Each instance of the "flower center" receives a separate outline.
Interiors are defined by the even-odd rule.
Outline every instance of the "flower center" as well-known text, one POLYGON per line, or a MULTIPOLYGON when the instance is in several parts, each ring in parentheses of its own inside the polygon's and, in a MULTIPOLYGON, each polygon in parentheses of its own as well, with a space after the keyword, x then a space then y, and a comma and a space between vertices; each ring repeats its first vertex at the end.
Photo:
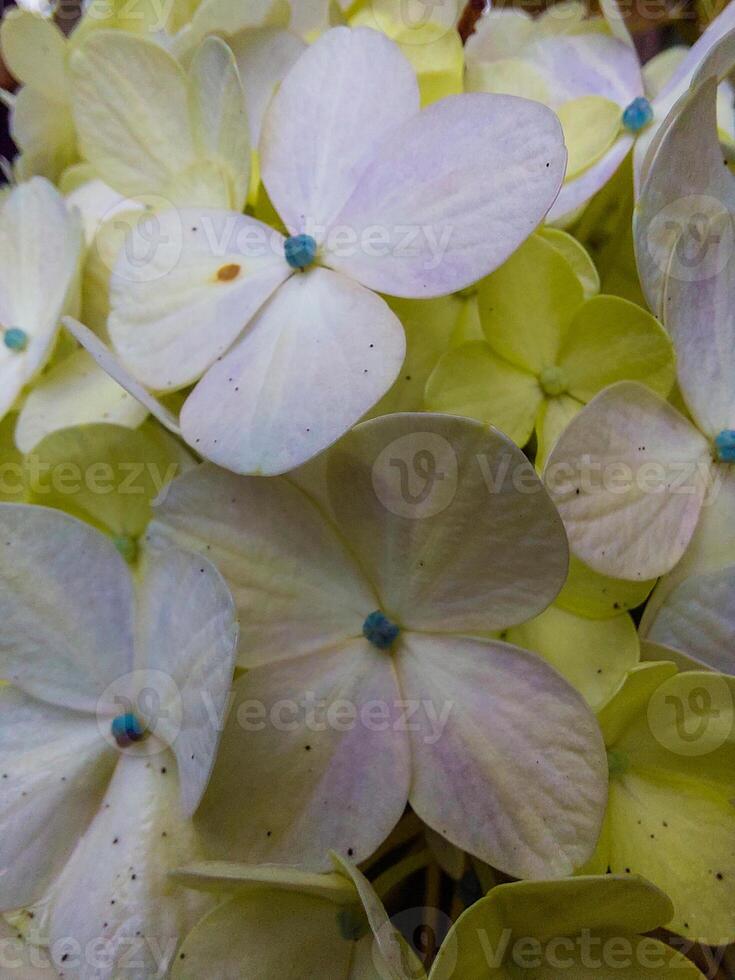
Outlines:
POLYGON ((118 746, 124 748, 143 739, 146 733, 143 725, 134 713, 125 713, 114 718, 111 724, 111 732, 118 746))
POLYGON ((363 624, 363 635, 376 647, 381 650, 389 650, 400 633, 400 628, 389 620, 382 611, 378 610, 369 614, 363 624))
POLYGON ((292 268, 302 270, 312 265, 315 260, 317 252, 317 244, 314 238, 307 234, 299 234, 286 239, 284 247, 285 256, 288 263, 292 268))
POLYGON ((612 778, 623 775, 630 769, 630 760, 627 754, 621 750, 611 749, 607 753, 609 776, 612 778))
POLYGON ((12 327, 5 330, 3 340, 6 347, 12 351, 21 352, 25 350, 28 344, 29 340, 28 334, 22 329, 17 327, 12 327))
POLYGON ((735 430, 724 430, 719 433, 715 439, 715 445, 717 457, 720 462, 729 463, 735 463, 735 430))
POLYGON ((651 123, 653 119, 653 109, 648 99, 642 96, 638 96, 625 109, 622 116, 622 123, 625 129, 632 133, 638 133, 651 123))
POLYGON ((122 535, 113 537, 113 543, 120 554, 130 565, 136 561, 138 554, 138 544, 135 538, 125 535, 122 535))
POLYGON ((539 381, 545 394, 552 397, 557 396, 563 393, 567 390, 568 384, 565 372, 560 367, 552 366, 543 369, 539 377, 539 381))

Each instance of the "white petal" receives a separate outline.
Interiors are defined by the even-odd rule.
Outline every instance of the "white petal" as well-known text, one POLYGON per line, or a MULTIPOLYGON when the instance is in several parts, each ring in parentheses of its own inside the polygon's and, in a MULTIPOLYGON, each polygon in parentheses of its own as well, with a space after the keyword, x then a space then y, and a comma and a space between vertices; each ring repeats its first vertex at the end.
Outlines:
POLYGON ((251 142, 254 147, 258 146, 263 121, 266 111, 276 89, 306 48, 305 43, 290 30, 274 27, 265 27, 260 29, 246 29, 228 37, 228 42, 234 54, 247 97, 248 115, 251 142))
POLYGON ((0 687, 0 709, 3 721, 0 733, 0 910, 12 910, 38 901, 61 869, 90 821, 101 799, 116 757, 114 752, 100 736, 95 718, 43 703, 8 685, 0 687))
POLYGON ((555 200, 563 179, 566 156, 561 126, 556 115, 542 104, 509 96, 476 93, 446 98, 428 107, 383 140, 349 201, 335 220, 335 229, 347 228, 357 241, 356 247, 327 242, 327 262, 376 290, 403 297, 426 298, 452 292, 471 284, 501 264, 537 227, 555 200))
POLYGON ((659 611, 647 636, 650 641, 670 646, 721 672, 735 674, 735 565, 730 565, 723 569, 689 578, 670 594, 659 611))
MULTIPOLYGON (((731 213, 723 207, 721 214, 704 228, 711 275, 681 277, 672 266, 664 291, 664 321, 676 346, 679 386, 694 421, 705 434, 714 439, 723 430, 735 428, 735 316, 735 256, 731 213)), ((735 181, 733 181, 731 202, 735 208, 735 181)))
POLYGON ((564 522, 573 553, 602 575, 635 580, 652 579, 670 570, 681 557, 695 529, 712 474, 710 446, 696 428, 667 403, 641 384, 623 381, 604 390, 573 419, 552 450, 545 468, 545 480, 564 522))
POLYGON ((383 396, 397 376, 405 354, 405 336, 399 320, 383 300, 343 276, 321 267, 290 278, 267 304, 236 347, 210 369, 184 405, 181 414, 182 431, 188 443, 203 456, 236 472, 272 475, 289 471, 330 446, 383 396))
POLYGON ((23 980, 48 980, 50 965, 48 958, 39 947, 33 946, 20 937, 17 930, 9 925, 5 920, 0 919, 0 944, 4 950, 5 962, 9 965, 7 969, 0 971, 0 977, 4 980, 13 980, 19 976, 17 970, 21 967, 23 980))
POLYGON ((361 424, 336 446, 329 459, 329 491, 338 526, 377 590, 383 611, 404 628, 443 631, 480 631, 501 629, 536 615, 552 601, 566 578, 568 556, 564 533, 557 514, 528 460, 512 442, 495 430, 468 419, 425 413, 385 416, 361 424))
POLYGON ((407 634, 395 658, 404 697, 424 706, 411 733, 412 771, 411 806, 426 823, 458 846, 514 877, 554 877, 571 873, 592 855, 600 831, 607 794, 607 766, 603 742, 595 717, 577 692, 537 656, 501 642, 450 636, 407 634))
POLYGON ((0 622, 0 659, 2 676, 36 697, 69 708, 94 712, 107 685, 132 668, 132 586, 129 570, 110 540, 95 529, 61 512, 31 505, 1 504, 0 509, 0 622))
POLYGON ((389 834, 406 807, 410 777, 408 741, 400 726, 400 695, 391 658, 361 638, 327 651, 249 671, 235 684, 235 697, 210 784, 196 818, 213 856, 234 860, 294 864, 314 870, 330 870, 329 849, 336 850, 360 862, 369 856, 389 834))
MULTIPOLYGON (((212 564, 198 556, 173 547, 146 560, 138 596, 136 630, 136 664, 138 668, 164 672, 174 682, 181 719, 171 731, 165 733, 177 759, 183 809, 188 816, 195 810, 204 791, 213 765, 231 683, 237 642, 237 624, 234 603, 225 582, 212 564)), ((156 729, 157 734, 163 734, 168 713, 172 714, 174 706, 167 703, 165 694, 154 710, 161 723, 156 729)))
POLYGON ((148 415, 146 409, 97 365, 91 355, 83 350, 78 350, 56 365, 36 383, 21 407, 15 432, 16 445, 24 453, 30 453, 48 434, 70 427, 102 422, 136 429, 148 415))
POLYGON ((282 82, 264 118, 260 147, 262 180, 281 219, 292 232, 307 231, 320 241, 327 226, 333 222, 354 190, 381 139, 419 111, 419 91, 414 72, 396 44, 383 35, 368 29, 334 28, 307 49, 282 82))
POLYGON ((158 503, 148 534, 148 546, 156 550, 174 545, 200 552, 216 563, 233 593, 240 618, 240 666, 248 668, 333 647, 348 639, 360 636, 365 617, 377 607, 377 598, 358 569, 346 545, 310 498, 286 479, 241 478, 206 463, 174 481, 158 503))
POLYGON ((65 327, 93 358, 99 367, 109 375, 121 387, 130 394, 168 430, 177 435, 181 435, 178 422, 174 415, 122 366, 117 358, 91 329, 71 317, 65 317, 63 322, 65 327))
POLYGON ((110 283, 111 311, 108 326, 111 342, 123 363, 145 386, 160 391, 178 389, 194 381, 229 348, 258 309, 292 272, 285 259, 281 235, 254 219, 229 211, 208 209, 180 209, 149 216, 129 236, 118 257, 110 283))
POLYGON ((213 902, 208 896, 181 888, 170 880, 168 873, 182 864, 198 860, 203 855, 192 825, 179 814, 176 768, 172 755, 165 751, 154 758, 121 754, 103 803, 53 889, 54 906, 51 919, 50 943, 58 970, 73 969, 74 954, 69 954, 69 968, 63 960, 66 939, 82 947, 76 963, 83 962, 85 949, 96 949, 95 970, 81 969, 78 976, 98 980, 111 980, 123 976, 137 980, 166 975, 179 943, 213 902))
POLYGON ((0 416, 12 405, 24 384, 35 375, 49 355, 59 322, 75 281, 82 242, 81 223, 68 212, 64 200, 51 184, 43 178, 33 178, 11 191, 0 210, 0 328, 21 328, 28 336, 28 346, 22 351, 10 350, 0 341, 0 416))
POLYGON ((633 49, 635 44, 625 22, 625 16, 621 8, 616 0, 600 0, 600 9, 607 26, 610 30, 614 37, 626 44, 633 49))

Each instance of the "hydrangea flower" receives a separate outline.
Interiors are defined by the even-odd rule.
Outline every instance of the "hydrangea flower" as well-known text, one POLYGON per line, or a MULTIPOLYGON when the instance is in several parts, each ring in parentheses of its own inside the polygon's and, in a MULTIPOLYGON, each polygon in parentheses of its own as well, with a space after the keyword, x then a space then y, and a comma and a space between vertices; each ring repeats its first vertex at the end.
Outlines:
POLYGON ((151 523, 147 540, 154 550, 171 542, 198 549, 216 562, 234 592, 242 626, 239 664, 248 672, 238 679, 214 774, 196 821, 217 856, 248 861, 293 862, 321 871, 332 847, 360 862, 381 845, 409 803, 425 822, 455 844, 515 876, 566 874, 581 864, 596 842, 605 795, 600 790, 601 747, 597 726, 582 698, 542 658, 486 636, 536 615, 552 601, 566 575, 566 549, 562 528, 530 463, 507 438, 470 420, 427 414, 385 416, 359 425, 333 449, 325 463, 328 497, 319 497, 319 473, 275 480, 245 479, 207 465, 175 480, 151 523))
MULTIPOLYGON (((735 25, 735 9, 729 4, 675 67, 664 85, 656 78, 654 91, 646 88, 646 79, 620 11, 613 0, 601 4, 611 34, 606 34, 575 16, 567 16, 567 4, 558 12, 552 7, 539 24, 521 11, 490 11, 479 23, 475 34, 467 43, 467 58, 470 69, 468 87, 482 91, 505 92, 537 99, 555 109, 563 123, 570 158, 564 186, 549 214, 549 220, 568 221, 610 179, 633 147, 634 151, 634 171, 637 181, 649 143, 670 109, 688 85, 694 71, 715 43, 735 25)), ((731 111, 722 117, 731 130, 731 111)))
POLYGON ((89 354, 61 344, 59 326, 63 314, 77 311, 80 262, 83 254, 83 236, 77 213, 70 209, 56 189, 44 178, 34 178, 11 189, 0 211, 0 418, 13 409, 19 410, 13 437, 22 453, 30 452, 45 435, 67 426, 107 420, 133 429, 141 423, 146 413, 140 404, 98 367, 89 354))
MULTIPOLYGON (((562 515, 574 553, 600 573, 631 579, 655 577, 669 572, 683 556, 702 517, 720 496, 732 497, 732 433, 735 428, 735 399, 731 380, 735 374, 735 321, 732 316, 735 275, 730 213, 735 206, 735 178, 723 166, 713 122, 718 74, 729 62, 719 62, 732 38, 715 50, 668 123, 648 170, 641 206, 643 214, 651 214, 650 194, 663 208, 668 197, 664 184, 682 188, 687 166, 699 176, 692 189, 700 192, 679 202, 685 216, 706 189, 712 210, 702 229, 707 245, 701 262, 687 271, 687 257, 676 258, 680 239, 671 240, 670 221, 683 232, 692 226, 674 221, 675 214, 661 210, 661 231, 665 231, 671 252, 657 252, 660 262, 668 261, 664 306, 665 324, 676 346, 679 388, 692 421, 644 387, 628 382, 615 385, 599 394, 564 432, 550 457, 547 470, 559 484, 550 488, 562 515), (708 125, 706 140, 700 136, 700 124, 708 125)), ((648 242, 655 242, 655 227, 651 221, 648 242)), ((725 522, 713 533, 728 534, 725 522)))
POLYGON ((63 198, 48 181, 42 178, 35 178, 12 189, 0 210, 0 418, 13 407, 26 385, 37 376, 52 354, 62 314, 76 310, 78 274, 83 235, 77 217, 69 212, 63 198))
POLYGON ((252 866, 205 861, 176 871, 174 878, 186 886, 220 894, 224 900, 199 922, 184 942, 172 973, 173 980, 197 980, 205 975, 236 977, 277 977, 281 980, 300 980, 304 977, 318 977, 322 980, 354 980, 371 977, 399 980, 424 974, 411 949, 389 919, 377 893, 361 872, 348 860, 332 854, 333 872, 317 874, 283 866, 263 865, 252 866))
POLYGON ((623 379, 641 380, 665 398, 674 381, 674 351, 666 332, 647 311, 615 296, 589 295, 584 282, 551 240, 534 235, 495 272, 480 283, 478 300, 483 339, 459 346, 443 355, 426 386, 427 408, 468 416, 496 425, 522 447, 535 430, 538 442, 537 459, 541 466, 561 432, 587 401, 608 385, 623 379))
POLYGON ((545 882, 518 882, 499 885, 461 914, 446 937, 430 973, 429 980, 511 980, 522 974, 556 980, 571 976, 578 980, 592 980, 604 975, 666 980, 703 978, 701 973, 691 961, 659 940, 641 935, 666 924, 674 912, 667 896, 639 876, 604 875, 579 877, 545 882))
MULTIPOLYGON (((102 4, 89 4, 68 38, 60 29, 50 9, 44 11, 10 8, 5 10, 0 31, 0 45, 4 62, 22 87, 14 94, 5 93, 5 99, 10 107, 10 126, 13 139, 21 151, 12 168, 19 180, 26 180, 37 174, 56 182, 79 157, 71 103, 73 85, 69 69, 70 61, 79 44, 91 34, 101 29, 138 33, 164 41, 167 37, 167 29, 176 30, 180 26, 176 17, 190 5, 185 3, 157 4, 154 0, 132 4, 127 0, 111 0, 102 4)), ((69 11, 60 9, 53 12, 63 21, 69 11)))
MULTIPOLYGON (((497 266, 533 231, 557 193, 566 157, 558 122, 548 109, 525 100, 479 94, 446 98, 420 112, 415 74, 395 44, 372 30, 336 28, 323 35, 293 66, 269 106, 259 147, 263 182, 290 235, 286 238, 252 218, 234 212, 194 209, 159 214, 160 245, 144 268, 124 249, 113 276, 109 334, 117 357, 140 385, 162 393, 198 382, 181 411, 181 430, 187 442, 208 459, 241 473, 277 474, 293 468, 329 446, 385 393, 397 375, 406 349, 402 325, 373 290, 408 298, 440 296, 467 286, 497 266)), ((75 332, 120 379, 124 376, 83 329, 75 332)))
POLYGON ((0 613, 3 623, 0 651, 5 686, 0 686, 3 722, 0 738, 0 907, 33 944, 48 945, 56 968, 89 975, 87 956, 94 955, 99 980, 119 976, 126 956, 136 955, 146 976, 166 967, 178 943, 206 908, 207 902, 172 886, 167 872, 203 856, 201 842, 190 820, 208 780, 232 674, 237 632, 233 600, 217 571, 203 558, 172 549, 149 560, 138 584, 108 538, 62 512, 33 506, 2 504, 0 508, 0 613))
POLYGON ((675 907, 668 927, 677 934, 711 945, 725 945, 735 940, 735 852, 733 848, 733 798, 735 794, 735 679, 714 673, 694 670, 678 673, 674 663, 644 663, 635 668, 599 716, 609 756, 610 790, 606 820, 596 855, 588 867, 603 873, 643 875, 669 895, 675 907))

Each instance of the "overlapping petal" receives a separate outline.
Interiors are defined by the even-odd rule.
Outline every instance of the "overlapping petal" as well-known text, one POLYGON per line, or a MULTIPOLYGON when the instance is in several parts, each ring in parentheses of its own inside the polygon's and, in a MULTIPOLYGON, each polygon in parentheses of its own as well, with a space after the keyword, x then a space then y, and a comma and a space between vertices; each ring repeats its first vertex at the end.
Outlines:
MULTIPOLYGON (((383 396, 398 375, 405 353, 405 338, 399 321, 382 299, 346 277, 321 267, 290 277, 251 324, 235 348, 209 369, 185 404, 181 414, 182 431, 188 443, 208 459, 236 472, 272 475, 290 471, 333 443, 383 396)), ((232 317, 241 310, 233 293, 232 317)))
POLYGON ((552 602, 566 576, 567 556, 564 533, 555 510, 539 483, 532 466, 515 445, 498 432, 470 420, 426 413, 390 416, 361 423, 336 446, 329 460, 329 493, 336 522, 376 590, 383 609, 405 628, 443 632, 492 631, 529 619, 552 602))
POLYGON ((536 655, 501 642, 412 632, 406 636, 396 656, 396 667, 403 692, 424 707, 410 733, 413 770, 410 803, 421 818, 450 841, 515 877, 544 878, 567 874, 585 862, 594 849, 601 826, 606 801, 604 752, 596 720, 580 695, 536 655), (519 809, 517 801, 522 796, 526 804, 519 809))
POLYGON ((574 553, 600 574, 634 580, 651 579, 670 570, 681 557, 694 532, 713 475, 710 446, 701 433, 669 405, 643 386, 633 382, 622 382, 604 390, 572 421, 557 443, 546 464, 545 479, 563 519, 574 553))

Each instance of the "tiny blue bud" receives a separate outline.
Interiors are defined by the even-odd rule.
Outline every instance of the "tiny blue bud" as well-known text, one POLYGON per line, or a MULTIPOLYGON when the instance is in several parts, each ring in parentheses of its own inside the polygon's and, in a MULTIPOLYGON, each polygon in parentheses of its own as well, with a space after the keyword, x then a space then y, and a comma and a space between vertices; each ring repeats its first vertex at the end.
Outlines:
POLYGON ((622 116, 622 122, 624 127, 629 131, 633 133, 638 133, 651 123, 653 119, 653 109, 648 99, 642 96, 638 96, 625 109, 622 116))
POLYGON ((7 329, 4 333, 4 342, 6 347, 11 350, 20 352, 25 350, 28 344, 29 339, 27 333, 21 328, 14 327, 7 329))
POLYGON ((111 726, 111 732, 118 746, 122 748, 129 746, 134 742, 140 741, 145 736, 145 728, 133 713, 126 713, 113 719, 111 726))
POLYGON ((725 463, 735 463, 735 430, 724 430, 717 435, 715 442, 718 460, 725 463))
POLYGON ((381 611, 377 610, 368 615, 363 624, 363 634, 373 645, 382 650, 386 650, 390 648, 400 632, 400 628, 389 620, 381 611))
POLYGON ((295 269, 303 269, 308 267, 314 262, 317 252, 317 244, 314 238, 307 234, 299 234, 286 239, 284 247, 285 255, 287 261, 290 266, 295 269))

